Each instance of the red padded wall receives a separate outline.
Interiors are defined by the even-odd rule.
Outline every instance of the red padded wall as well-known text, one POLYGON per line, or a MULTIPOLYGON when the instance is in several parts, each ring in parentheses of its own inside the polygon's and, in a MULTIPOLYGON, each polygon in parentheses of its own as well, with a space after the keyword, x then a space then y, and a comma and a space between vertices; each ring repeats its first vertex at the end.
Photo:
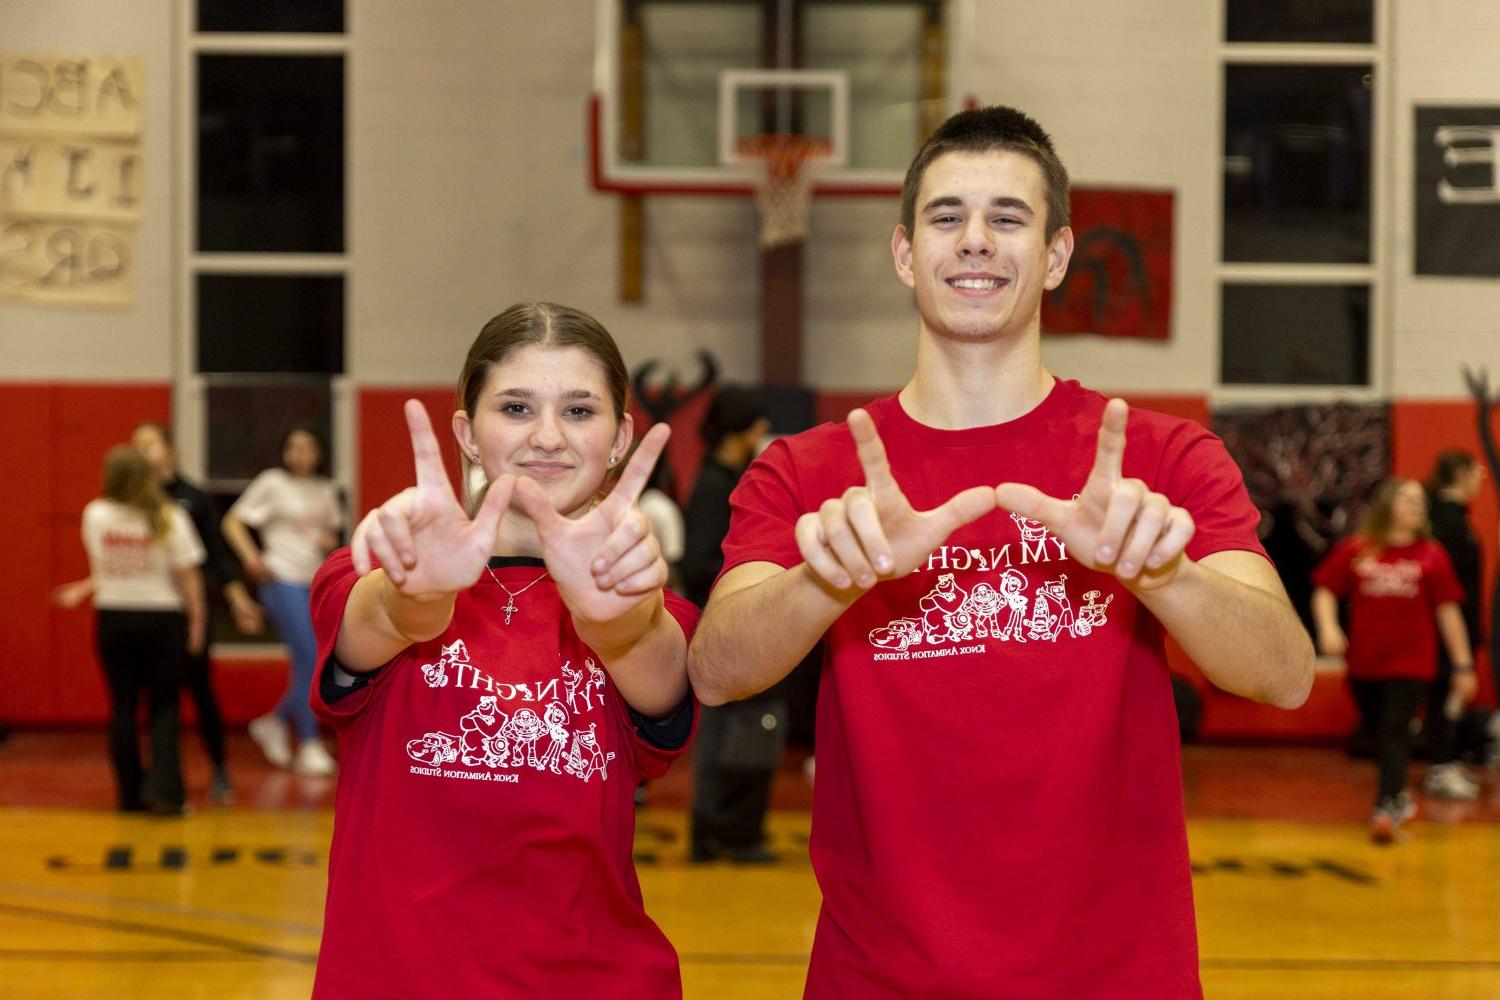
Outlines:
POLYGON ((5 454, 10 473, 6 488, 0 491, 0 524, 6 525, 10 555, 8 571, 0 575, 0 711, 0 719, 13 722, 65 723, 103 720, 106 702, 102 679, 92 653, 92 613, 86 610, 64 611, 50 606, 47 596, 55 585, 87 575, 87 563, 78 532, 83 505, 98 495, 102 458, 108 447, 125 441, 141 420, 167 421, 170 413, 170 388, 164 384, 8 384, 0 385, 0 454, 5 454))

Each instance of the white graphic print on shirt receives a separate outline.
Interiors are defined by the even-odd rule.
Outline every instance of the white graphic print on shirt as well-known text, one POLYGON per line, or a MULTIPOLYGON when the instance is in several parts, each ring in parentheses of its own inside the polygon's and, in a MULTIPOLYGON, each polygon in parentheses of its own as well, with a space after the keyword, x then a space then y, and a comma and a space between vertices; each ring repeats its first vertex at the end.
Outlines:
POLYGON ((1414 598, 1420 595, 1420 583, 1423 572, 1421 562, 1407 559, 1384 562, 1366 558, 1355 562, 1354 570, 1359 579, 1359 592, 1365 596, 1382 597, 1414 598))
POLYGON ((428 688, 454 687, 487 691, 457 722, 458 732, 430 731, 406 743, 407 756, 425 766, 411 766, 412 774, 515 783, 527 767, 539 772, 564 773, 587 782, 596 774, 607 781, 607 764, 617 755, 599 748, 596 721, 589 721, 586 729, 569 730, 570 722, 583 726, 582 715, 604 707, 605 672, 588 658, 580 671, 564 661, 560 677, 544 682, 499 682, 473 666, 461 638, 443 648, 438 662, 420 667, 428 688), (524 704, 509 712, 505 709, 517 701, 524 704), (526 705, 546 703, 539 711, 526 705), (462 769, 444 769, 457 762, 462 769))
POLYGON ((1012 543, 989 549, 944 545, 929 558, 926 571, 940 571, 934 586, 919 599, 916 614, 898 618, 869 632, 875 660, 898 660, 985 652, 987 639, 1024 644, 1029 641, 1056 642, 1060 636, 1082 638, 1108 623, 1107 611, 1115 597, 1093 588, 1082 595, 1083 605, 1075 609, 1067 587, 1068 575, 1062 571, 1032 587, 1030 578, 1017 567, 1067 561, 1066 549, 1041 522, 1011 514, 1020 536, 1019 547, 1012 543))

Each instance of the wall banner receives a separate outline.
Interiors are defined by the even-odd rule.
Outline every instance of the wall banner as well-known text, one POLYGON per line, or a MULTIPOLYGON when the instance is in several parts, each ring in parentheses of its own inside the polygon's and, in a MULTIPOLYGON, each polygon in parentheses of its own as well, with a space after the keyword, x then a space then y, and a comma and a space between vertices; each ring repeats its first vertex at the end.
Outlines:
POLYGON ((1500 107, 1415 107, 1414 151, 1415 179, 1414 203, 1415 217, 1414 272, 1419 275, 1500 276, 1500 107))

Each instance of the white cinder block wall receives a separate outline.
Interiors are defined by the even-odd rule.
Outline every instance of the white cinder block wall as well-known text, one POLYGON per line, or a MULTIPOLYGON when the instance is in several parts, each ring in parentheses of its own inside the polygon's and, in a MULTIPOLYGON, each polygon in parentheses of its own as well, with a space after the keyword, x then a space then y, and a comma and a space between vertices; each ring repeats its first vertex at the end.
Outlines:
MULTIPOLYGON (((1466 394, 1458 370, 1464 362, 1500 369, 1500 279, 1413 276, 1414 105, 1500 107, 1500 3, 1495 0, 1425 0, 1421 3, 1393 3, 1396 109, 1393 125, 1395 143, 1393 213, 1394 278, 1392 356, 1389 391, 1393 396, 1412 398, 1447 398, 1466 394)), ((1500 231, 1490 237, 1500 242, 1500 231)))
MULTIPOLYGON (((631 364, 654 357, 685 366, 699 345, 717 354, 729 378, 757 377, 755 210, 746 199, 661 198, 648 205, 647 301, 628 307, 616 299, 617 204, 587 186, 585 110, 592 80, 594 0, 349 0, 350 59, 348 372, 354 384, 446 384, 483 319, 519 297, 553 298, 595 311, 615 331, 631 364)), ((1219 11, 1207 0, 1065 0, 1043 7, 975 0, 975 27, 967 40, 971 90, 983 99, 1017 104, 1047 125, 1078 182, 1172 188, 1177 194, 1173 339, 1164 344, 1107 341, 1090 337, 1049 339, 1044 353, 1055 371, 1107 388, 1135 392, 1211 392, 1217 367, 1219 196, 1219 11)), ((139 54, 147 65, 146 206, 138 237, 136 304, 123 312, 0 306, 0 376, 8 379, 173 378, 173 184, 184 166, 173 158, 172 107, 173 3, 116 4, 97 0, 11 0, 0 6, 0 47, 17 52, 139 54)), ((1500 283, 1474 280, 1411 277, 1411 103, 1500 103, 1500 5, 1491 0, 1392 3, 1395 179, 1389 195, 1393 257, 1387 391, 1397 396, 1462 396, 1455 374, 1458 362, 1488 360, 1500 311, 1500 283)), ((898 211, 894 199, 819 201, 807 250, 807 371, 810 383, 829 389, 887 388, 902 382, 910 370, 914 322, 910 297, 891 272, 887 244, 898 211)))

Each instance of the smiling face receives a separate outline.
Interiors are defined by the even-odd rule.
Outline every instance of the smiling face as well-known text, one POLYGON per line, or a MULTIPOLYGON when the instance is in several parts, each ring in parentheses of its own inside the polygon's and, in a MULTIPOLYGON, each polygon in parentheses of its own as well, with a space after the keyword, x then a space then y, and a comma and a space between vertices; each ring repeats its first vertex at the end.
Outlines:
POLYGON ((583 348, 532 346, 518 348, 490 367, 471 415, 461 410, 454 414, 454 431, 466 454, 477 455, 486 478, 491 481, 505 473, 533 478, 547 494, 556 509, 571 517, 583 513, 599 490, 610 467, 610 457, 623 457, 631 437, 631 417, 616 421, 614 404, 602 364, 583 348))
POLYGON ((956 152, 943 155, 928 165, 917 194, 913 231, 898 226, 891 243, 898 277, 915 291, 923 334, 963 342, 982 342, 1039 331, 1041 295, 1062 282, 1073 245, 1072 231, 1064 226, 1049 240, 1046 236, 1046 192, 1044 176, 1036 162, 1023 153, 1001 150, 978 153, 956 152))

